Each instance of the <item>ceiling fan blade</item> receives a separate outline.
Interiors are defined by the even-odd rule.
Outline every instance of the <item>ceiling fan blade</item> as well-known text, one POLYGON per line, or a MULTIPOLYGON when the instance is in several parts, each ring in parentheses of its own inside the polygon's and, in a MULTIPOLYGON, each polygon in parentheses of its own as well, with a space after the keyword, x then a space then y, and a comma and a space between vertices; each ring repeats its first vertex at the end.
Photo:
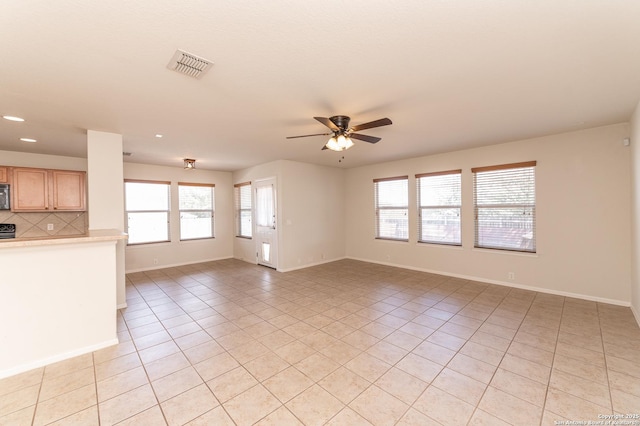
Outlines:
POLYGON ((350 130, 354 131, 358 131, 372 128, 384 126, 393 124, 392 123, 392 121, 388 118, 385 118, 381 119, 357 125, 352 127, 350 130))
POLYGON ((331 135, 334 133, 322 133, 318 134, 312 134, 296 136, 291 136, 285 138, 287 139, 291 139, 307 137, 316 136, 322 136, 331 135))
POLYGON ((329 118, 323 117, 314 117, 314 119, 315 119, 332 130, 334 131, 338 131, 339 129, 329 118))
POLYGON ((326 145, 327 144, 323 145, 324 146, 320 149, 323 150, 327 150, 328 149, 326 145))
POLYGON ((381 138, 364 135, 355 133, 353 133, 349 135, 350 138, 355 139, 361 140, 372 144, 376 143, 381 140, 381 138))

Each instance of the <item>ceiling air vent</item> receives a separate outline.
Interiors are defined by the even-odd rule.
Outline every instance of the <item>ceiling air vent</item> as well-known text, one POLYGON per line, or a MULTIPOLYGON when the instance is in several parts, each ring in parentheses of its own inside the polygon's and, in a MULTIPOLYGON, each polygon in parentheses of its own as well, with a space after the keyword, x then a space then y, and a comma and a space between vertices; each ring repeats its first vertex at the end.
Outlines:
POLYGON ((196 78, 200 78, 211 66, 212 62, 192 54, 179 50, 177 50, 168 65, 168 68, 177 72, 196 78))

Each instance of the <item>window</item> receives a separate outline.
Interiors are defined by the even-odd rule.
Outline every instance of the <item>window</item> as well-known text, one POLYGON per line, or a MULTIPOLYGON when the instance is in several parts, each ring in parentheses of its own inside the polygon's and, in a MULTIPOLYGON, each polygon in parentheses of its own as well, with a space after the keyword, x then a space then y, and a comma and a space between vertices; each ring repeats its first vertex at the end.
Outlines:
POLYGON ((236 217, 236 236, 247 238, 252 238, 252 214, 251 181, 234 185, 236 217))
POLYGON ((391 239, 395 240, 408 241, 408 176, 379 179, 374 179, 376 224, 375 235, 377 239, 391 239))
POLYGON ((180 221, 180 239, 184 240, 210 238, 214 238, 214 185, 210 184, 201 184, 178 182, 179 199, 180 221))
POLYGON ((418 204, 418 242, 455 245, 461 245, 460 211, 461 207, 461 170, 448 171, 416 175, 418 204))
POLYGON ((475 236, 475 247, 531 252, 536 252, 535 207, 535 170, 536 162, 531 162, 476 168, 472 169, 474 176, 475 236))
POLYGON ((169 215, 170 209, 169 196, 170 182, 146 181, 125 180, 125 207, 127 215, 128 245, 169 241, 169 215))

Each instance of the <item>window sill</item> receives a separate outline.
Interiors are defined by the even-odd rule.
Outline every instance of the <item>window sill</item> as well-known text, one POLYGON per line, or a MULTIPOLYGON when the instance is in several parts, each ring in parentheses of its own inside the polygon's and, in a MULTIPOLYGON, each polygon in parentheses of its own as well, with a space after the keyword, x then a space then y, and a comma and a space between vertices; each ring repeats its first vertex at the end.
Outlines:
POLYGON ((197 238, 183 239, 179 240, 180 243, 194 241, 213 240, 216 238, 214 237, 200 237, 202 238, 197 238))
POLYGON ((246 240, 252 240, 252 237, 250 237, 237 235, 234 237, 246 240))
POLYGON ((486 253, 496 254, 500 255, 519 256, 524 257, 535 258, 539 257, 537 252, 513 251, 515 250, 497 249, 483 248, 473 247, 471 251, 486 253))
POLYGON ((397 239, 389 238, 375 237, 375 240, 380 241, 394 242, 403 243, 407 243, 410 241, 407 239, 397 239))
POLYGON ((442 243, 442 244, 437 243, 423 242, 418 241, 417 243, 416 241, 416 246, 427 247, 436 248, 440 248, 456 250, 463 250, 463 248, 461 244, 446 244, 442 243))
POLYGON ((167 245, 171 244, 171 240, 167 240, 165 241, 157 241, 153 242, 137 243, 128 244, 125 246, 129 248, 142 247, 146 247, 152 245, 167 245))

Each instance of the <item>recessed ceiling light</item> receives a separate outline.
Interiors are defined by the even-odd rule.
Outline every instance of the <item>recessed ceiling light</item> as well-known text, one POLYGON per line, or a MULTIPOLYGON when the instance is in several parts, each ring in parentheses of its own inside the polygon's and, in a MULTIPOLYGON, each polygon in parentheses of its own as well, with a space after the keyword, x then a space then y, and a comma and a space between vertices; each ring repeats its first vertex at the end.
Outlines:
POLYGON ((10 121, 21 122, 25 121, 23 118, 14 116, 5 115, 1 116, 5 119, 10 121))
POLYGON ((38 141, 36 139, 28 138, 20 138, 21 141, 25 142, 34 143, 38 141))
POLYGON ((161 138, 164 136, 161 134, 156 134, 155 137, 157 138, 161 138))

